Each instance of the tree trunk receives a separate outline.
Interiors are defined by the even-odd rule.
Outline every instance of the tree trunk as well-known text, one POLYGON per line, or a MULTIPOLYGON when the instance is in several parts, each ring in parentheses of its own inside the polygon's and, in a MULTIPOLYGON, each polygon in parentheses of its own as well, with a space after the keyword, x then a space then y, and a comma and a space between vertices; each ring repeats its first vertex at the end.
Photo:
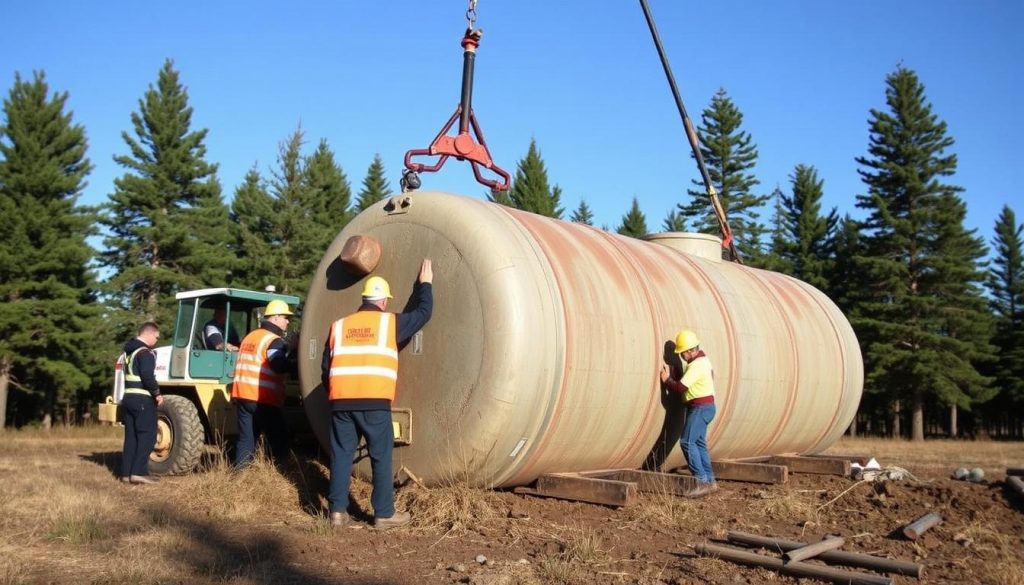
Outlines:
POLYGON ((10 362, 8 358, 4 357, 0 359, 0 429, 6 428, 5 427, 7 402, 10 378, 10 362))
POLYGON ((950 437, 955 439, 958 435, 958 415, 957 406, 954 404, 950 406, 950 437))
POLYGON ((924 403, 923 398, 919 393, 915 393, 912 401, 911 438, 914 441, 924 441, 924 403))
POLYGON ((892 438, 901 438, 901 402, 897 400, 894 404, 893 411, 892 438))

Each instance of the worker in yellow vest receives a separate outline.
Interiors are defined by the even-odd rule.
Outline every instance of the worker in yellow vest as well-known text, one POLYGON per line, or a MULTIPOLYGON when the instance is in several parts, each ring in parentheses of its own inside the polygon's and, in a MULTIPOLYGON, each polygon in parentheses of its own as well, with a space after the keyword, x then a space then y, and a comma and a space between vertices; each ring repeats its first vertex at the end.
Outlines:
POLYGON ((288 352, 288 347, 283 337, 288 327, 289 317, 293 314, 286 302, 279 300, 272 300, 266 305, 261 326, 244 337, 240 345, 234 373, 231 396, 236 408, 239 436, 237 441, 234 466, 241 469, 250 463, 255 453, 257 434, 263 434, 269 444, 271 456, 278 462, 284 462, 288 453, 288 435, 283 412, 285 393, 285 375, 297 373, 297 361, 288 352))
POLYGON ((156 357, 152 350, 160 337, 158 326, 153 322, 146 322, 137 330, 137 336, 125 344, 121 359, 124 375, 124 395, 120 402, 125 432, 122 455, 121 482, 136 484, 153 484, 158 482, 148 474, 148 461, 155 445, 157 430, 157 407, 163 400, 155 375, 156 357))
POLYGON ((675 353, 680 354, 685 365, 684 373, 672 372, 668 365, 663 364, 660 373, 661 380, 669 390, 683 394, 688 409, 680 441, 681 447, 691 472, 698 481, 698 487, 688 495, 701 496, 718 489, 714 476, 707 444, 707 430, 716 413, 713 373, 711 362, 699 345, 699 340, 692 330, 683 330, 678 333, 675 339, 675 353))
POLYGON ((397 387, 399 344, 409 339, 429 321, 433 306, 432 280, 433 276, 431 260, 424 258, 405 313, 395 314, 386 311, 389 299, 393 298, 388 281, 378 276, 368 278, 362 292, 362 304, 356 312, 334 322, 328 333, 322 365, 322 381, 328 392, 332 414, 330 483, 328 496, 331 526, 340 527, 348 524, 349 491, 354 453, 361 437, 365 440, 371 463, 373 486, 371 501, 374 511, 374 527, 384 529, 406 525, 411 521, 410 513, 395 510, 392 459, 394 439, 391 410, 397 387))

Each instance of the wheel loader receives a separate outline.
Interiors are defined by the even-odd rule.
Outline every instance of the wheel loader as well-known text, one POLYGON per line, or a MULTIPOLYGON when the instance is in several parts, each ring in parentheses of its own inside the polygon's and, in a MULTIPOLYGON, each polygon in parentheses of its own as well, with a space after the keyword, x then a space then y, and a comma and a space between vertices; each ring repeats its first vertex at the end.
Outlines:
MULTIPOLYGON (((238 432, 235 411, 230 399, 237 352, 229 350, 226 342, 220 350, 206 347, 203 329, 218 308, 225 311, 224 335, 226 341, 230 331, 242 336, 260 326, 263 310, 270 300, 281 300, 294 307, 300 302, 298 296, 230 288, 217 288, 183 292, 176 295, 178 310, 171 344, 155 348, 156 364, 155 374, 164 400, 158 408, 156 445, 150 459, 149 470, 155 474, 178 474, 190 471, 198 465, 207 445, 229 445, 238 432)), ((100 407, 98 417, 101 422, 116 423, 119 419, 119 404, 124 392, 123 355, 116 362, 113 392, 100 407)), ((286 389, 285 414, 290 429, 294 431, 308 427, 297 382, 289 378, 286 389)))

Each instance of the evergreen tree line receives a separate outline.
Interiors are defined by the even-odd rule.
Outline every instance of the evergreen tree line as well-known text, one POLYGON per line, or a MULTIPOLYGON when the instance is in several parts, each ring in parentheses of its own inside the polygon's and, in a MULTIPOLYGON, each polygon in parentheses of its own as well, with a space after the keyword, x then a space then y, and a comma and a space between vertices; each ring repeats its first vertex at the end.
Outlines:
MULTIPOLYGON (((355 214, 392 193, 379 155, 371 162, 357 197, 326 140, 305 154, 306 138, 301 127, 279 144, 275 166, 265 175, 254 165, 226 204, 215 164, 206 160, 206 130, 193 130, 187 92, 169 60, 130 115, 131 131, 122 132, 126 152, 114 158, 123 169, 106 203, 92 208, 77 204, 90 171, 85 130, 73 122, 65 93, 51 93, 43 73, 16 79, 5 102, 0 138, 0 292, 0 412, 18 424, 58 412, 63 404, 79 409, 108 392, 112 359, 140 321, 152 319, 172 330, 176 291, 223 286, 261 289, 267 284, 303 297, 325 247, 355 214), (86 240, 102 235, 103 248, 95 253, 86 240), (13 387, 13 409, 5 404, 13 387)), ((756 144, 742 127, 743 113, 721 89, 700 116, 701 151, 746 264, 787 273, 824 290, 847 313, 861 342, 867 382, 858 424, 869 432, 924 437, 924 430, 961 435, 957 415, 967 413, 967 431, 1021 436, 1024 377, 1022 226, 1008 206, 997 218, 991 263, 984 240, 963 225, 967 207, 952 180, 957 163, 945 125, 933 112, 915 72, 901 67, 886 78, 886 110, 870 110, 869 152, 855 160, 865 188, 855 199, 866 219, 856 220, 822 208, 824 182, 811 164, 796 164, 787 190, 758 193, 756 144), (771 208, 769 226, 760 219, 767 206, 771 208)), ((551 184, 536 142, 532 140, 508 191, 486 194, 491 201, 555 218, 563 218, 562 188, 551 184)), ((718 232, 702 183, 695 181, 686 201, 676 204, 665 217, 662 230, 718 232)), ((635 238, 649 233, 636 196, 615 231, 635 238)), ((583 197, 567 219, 591 226, 595 216, 583 197)))

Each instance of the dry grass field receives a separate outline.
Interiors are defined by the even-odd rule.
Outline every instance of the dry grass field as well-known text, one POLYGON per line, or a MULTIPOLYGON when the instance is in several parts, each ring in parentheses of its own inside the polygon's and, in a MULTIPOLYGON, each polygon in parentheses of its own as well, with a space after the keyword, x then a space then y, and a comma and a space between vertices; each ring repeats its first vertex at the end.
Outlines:
MULTIPOLYGON (((565 583, 796 583, 791 578, 692 555, 692 545, 723 538, 730 529, 795 539, 840 533, 848 541, 844 549, 921 562, 926 568, 922 583, 986 583, 1006 585, 1024 584, 1024 504, 1002 486, 1004 468, 1024 466, 1024 443, 933 441, 921 443, 845 438, 829 452, 875 456, 881 464, 907 468, 917 480, 876 484, 835 477, 793 475, 788 485, 772 486, 724 482, 719 492, 697 500, 647 493, 636 506, 622 510, 471 488, 456 481, 444 488, 401 487, 399 503, 414 512, 413 526, 384 533, 371 530, 369 513, 357 514, 355 525, 333 532, 324 515, 327 468, 311 453, 299 453, 280 470, 264 461, 241 473, 232 473, 218 453, 210 453, 201 472, 162 480, 157 486, 131 486, 115 481, 121 438, 119 428, 0 432, 0 585, 59 583, 121 584, 218 583, 243 584, 298 583, 475 583, 479 585, 565 583), (897 535, 899 527, 931 510, 941 513, 945 520, 914 543, 897 535), (975 484, 948 479, 954 467, 983 468, 987 482, 975 484)), ((359 480, 352 484, 360 509, 368 511, 369 487, 359 480)), ((910 577, 894 577, 896 583, 914 582, 910 577)))

